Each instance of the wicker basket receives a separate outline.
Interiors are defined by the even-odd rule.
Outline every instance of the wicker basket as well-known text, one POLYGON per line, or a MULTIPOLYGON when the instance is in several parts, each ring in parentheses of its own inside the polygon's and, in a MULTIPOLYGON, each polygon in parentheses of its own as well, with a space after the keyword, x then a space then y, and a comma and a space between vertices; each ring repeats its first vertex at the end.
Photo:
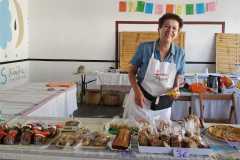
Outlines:
POLYGON ((87 90, 86 92, 85 99, 85 103, 89 105, 96 105, 100 104, 101 98, 100 90, 87 90))
POLYGON ((109 106, 120 106, 121 104, 121 99, 120 94, 111 92, 107 93, 104 93, 103 96, 103 104, 109 106))

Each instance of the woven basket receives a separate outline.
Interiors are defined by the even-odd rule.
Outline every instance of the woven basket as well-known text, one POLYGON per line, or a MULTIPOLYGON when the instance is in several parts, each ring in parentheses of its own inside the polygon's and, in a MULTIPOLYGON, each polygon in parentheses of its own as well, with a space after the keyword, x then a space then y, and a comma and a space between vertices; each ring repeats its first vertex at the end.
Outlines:
POLYGON ((85 103, 89 105, 98 105, 100 103, 101 99, 101 97, 100 90, 87 90, 86 92, 85 99, 85 103))
POLYGON ((121 98, 119 94, 110 92, 111 93, 104 93, 103 96, 103 104, 109 106, 117 106, 121 105, 121 98))

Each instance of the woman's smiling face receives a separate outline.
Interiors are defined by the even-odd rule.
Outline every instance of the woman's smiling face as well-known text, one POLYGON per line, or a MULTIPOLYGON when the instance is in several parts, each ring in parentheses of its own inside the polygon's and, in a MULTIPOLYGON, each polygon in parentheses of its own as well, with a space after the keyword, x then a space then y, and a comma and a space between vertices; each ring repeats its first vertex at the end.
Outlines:
POLYGON ((172 19, 168 19, 166 20, 165 20, 161 28, 159 28, 159 30, 160 40, 163 41, 170 43, 174 40, 175 40, 178 34, 179 30, 179 25, 178 21, 172 19))

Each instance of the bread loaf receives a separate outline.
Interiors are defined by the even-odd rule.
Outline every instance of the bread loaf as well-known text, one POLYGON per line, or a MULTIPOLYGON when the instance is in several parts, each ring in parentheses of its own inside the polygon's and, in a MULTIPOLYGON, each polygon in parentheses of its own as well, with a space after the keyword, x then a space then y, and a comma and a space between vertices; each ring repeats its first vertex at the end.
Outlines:
POLYGON ((113 141, 112 146, 112 148, 117 149, 127 149, 129 145, 131 135, 130 130, 126 128, 123 128, 119 130, 119 132, 113 141))

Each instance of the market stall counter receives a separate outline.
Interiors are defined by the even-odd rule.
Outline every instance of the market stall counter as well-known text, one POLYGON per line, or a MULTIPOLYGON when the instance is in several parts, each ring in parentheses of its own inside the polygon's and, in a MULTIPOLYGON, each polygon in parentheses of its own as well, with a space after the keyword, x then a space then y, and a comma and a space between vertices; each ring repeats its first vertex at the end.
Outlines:
MULTIPOLYGON (((167 154, 160 153, 156 154, 152 153, 140 153, 139 150, 136 136, 132 136, 132 138, 129 150, 119 150, 111 149, 111 147, 101 148, 103 147, 69 147, 71 146, 59 148, 55 144, 55 137, 49 144, 43 145, 36 145, 32 144, 28 145, 18 144, 10 145, 0 144, 0 159, 14 159, 29 160, 27 159, 44 160, 62 159, 66 160, 85 159, 89 160, 102 159, 139 159, 137 160, 145 159, 143 160, 149 159, 153 160, 157 159, 170 160, 180 159, 199 160, 207 160, 212 158, 208 156, 190 155, 184 157, 175 153, 167 154)), ((92 131, 95 135, 97 131, 106 131, 106 125, 113 119, 101 118, 50 118, 34 117, 18 116, 8 121, 8 125, 12 126, 16 124, 22 124, 37 123, 44 123, 50 125, 56 125, 61 126, 61 124, 66 124, 66 122, 72 122, 78 121, 82 127, 85 127, 92 131)), ((222 148, 222 146, 226 146, 227 144, 220 142, 221 143, 208 141, 222 148)), ((83 133, 88 130, 82 130, 83 133)), ((65 127, 61 130, 64 131, 65 127)), ((230 150, 234 151, 235 149, 230 150)))
POLYGON ((8 89, 2 88, 0 90, 0 109, 2 114, 22 115, 33 116, 37 116, 42 117, 40 116, 55 117, 67 117, 73 114, 73 112, 77 109, 76 86, 77 85, 73 85, 69 87, 63 86, 63 85, 59 87, 55 86, 51 83, 26 83, 19 86, 12 88, 6 88, 8 89), (46 85, 51 84, 51 87, 46 85))

